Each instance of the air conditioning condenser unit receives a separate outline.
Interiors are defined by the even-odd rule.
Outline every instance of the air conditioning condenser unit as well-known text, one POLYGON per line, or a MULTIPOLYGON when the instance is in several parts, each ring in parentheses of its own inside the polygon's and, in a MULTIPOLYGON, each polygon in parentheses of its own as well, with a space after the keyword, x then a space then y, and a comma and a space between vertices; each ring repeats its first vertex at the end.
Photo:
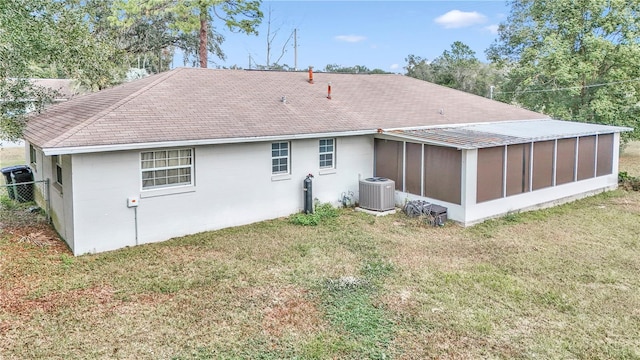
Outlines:
POLYGON ((385 211, 395 209, 395 182, 389 179, 380 177, 373 177, 359 181, 359 206, 362 208, 375 211, 385 211))

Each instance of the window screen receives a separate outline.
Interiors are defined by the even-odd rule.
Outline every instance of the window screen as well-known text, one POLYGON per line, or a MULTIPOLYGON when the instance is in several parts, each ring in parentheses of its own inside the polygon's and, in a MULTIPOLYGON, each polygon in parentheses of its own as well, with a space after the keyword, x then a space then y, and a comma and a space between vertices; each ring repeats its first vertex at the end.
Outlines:
POLYGON ((580 137, 578 147, 578 159, 577 176, 578 180, 582 180, 594 177, 595 171, 595 152, 596 136, 587 136, 585 137, 580 137))
POLYGON ((553 171, 554 151, 555 141, 543 141, 533 143, 533 178, 532 189, 535 190, 552 186, 553 184, 553 171))
POLYGON ((456 204, 461 204, 461 176, 462 158, 461 151, 454 148, 444 147, 439 146, 425 145, 424 149, 424 166, 425 170, 424 179, 424 196, 456 204))
POLYGON ((478 203, 501 198, 503 194, 503 180, 504 158, 504 147, 493 147, 487 148, 478 149, 477 180, 477 198, 476 200, 478 203))
POLYGON ((403 191, 403 178, 402 174, 403 158, 403 143, 396 141, 380 139, 375 139, 374 145, 375 149, 375 176, 388 178, 395 181, 396 190, 403 191))

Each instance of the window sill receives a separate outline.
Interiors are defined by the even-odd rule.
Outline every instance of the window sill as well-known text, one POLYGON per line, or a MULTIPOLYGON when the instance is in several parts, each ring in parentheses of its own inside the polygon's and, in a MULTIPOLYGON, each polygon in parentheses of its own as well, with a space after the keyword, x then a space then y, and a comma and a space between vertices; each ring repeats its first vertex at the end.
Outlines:
POLYGON ((328 168, 326 169, 320 169, 318 173, 320 175, 325 175, 336 174, 337 172, 338 171, 334 168, 328 168))
POLYGON ((275 175, 272 175, 271 180, 272 181, 280 181, 289 180, 292 178, 291 174, 279 174, 275 175))
POLYGON ((63 190, 62 185, 55 181, 53 183, 52 181, 53 188, 57 190, 61 197, 63 194, 63 190))
POLYGON ((171 195, 176 194, 180 194, 194 192, 196 191, 195 186, 191 185, 186 185, 188 186, 173 187, 153 189, 143 190, 141 191, 140 196, 142 198, 149 198, 153 197, 171 195))

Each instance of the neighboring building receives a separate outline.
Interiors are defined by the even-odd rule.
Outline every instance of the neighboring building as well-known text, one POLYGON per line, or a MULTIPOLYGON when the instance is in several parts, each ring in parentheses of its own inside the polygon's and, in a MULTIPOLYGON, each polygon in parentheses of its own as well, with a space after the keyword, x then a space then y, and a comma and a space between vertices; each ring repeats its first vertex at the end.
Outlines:
MULTIPOLYGON (((53 100, 54 103, 64 102, 76 96, 77 96, 89 93, 74 80, 68 79, 43 79, 33 78, 28 80, 34 85, 57 91, 57 95, 53 100)), ((15 141, 0 141, 0 148, 19 147, 24 147, 24 141, 20 140, 15 141)), ((34 103, 34 99, 24 99, 20 100, 24 105, 24 108, 27 113, 34 111, 36 107, 34 103)))
POLYGON ((555 121, 541 114, 400 75, 315 74, 311 83, 307 73, 196 69, 177 69, 57 104, 29 121, 25 135, 28 153, 36 179, 51 178, 51 215, 55 227, 76 254, 93 253, 164 240, 178 236, 289 215, 303 208, 302 182, 308 173, 314 174, 313 195, 318 201, 337 203, 342 192, 358 192, 358 180, 376 175, 396 180, 396 203, 417 197, 449 207, 449 218, 466 225, 509 212, 563 201, 617 187, 619 133, 627 128, 555 121))

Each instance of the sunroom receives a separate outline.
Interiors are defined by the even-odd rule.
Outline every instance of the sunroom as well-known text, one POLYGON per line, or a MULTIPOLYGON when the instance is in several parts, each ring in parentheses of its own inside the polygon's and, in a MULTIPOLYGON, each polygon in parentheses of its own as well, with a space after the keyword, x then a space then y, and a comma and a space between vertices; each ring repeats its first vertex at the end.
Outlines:
POLYGON ((406 201, 419 199, 447 207, 449 219, 468 226, 499 215, 554 205, 616 188, 617 182, 620 133, 633 129, 620 127, 552 120, 526 120, 439 127, 382 130, 376 135, 374 175, 394 180, 396 188, 395 201, 401 207, 406 201))

